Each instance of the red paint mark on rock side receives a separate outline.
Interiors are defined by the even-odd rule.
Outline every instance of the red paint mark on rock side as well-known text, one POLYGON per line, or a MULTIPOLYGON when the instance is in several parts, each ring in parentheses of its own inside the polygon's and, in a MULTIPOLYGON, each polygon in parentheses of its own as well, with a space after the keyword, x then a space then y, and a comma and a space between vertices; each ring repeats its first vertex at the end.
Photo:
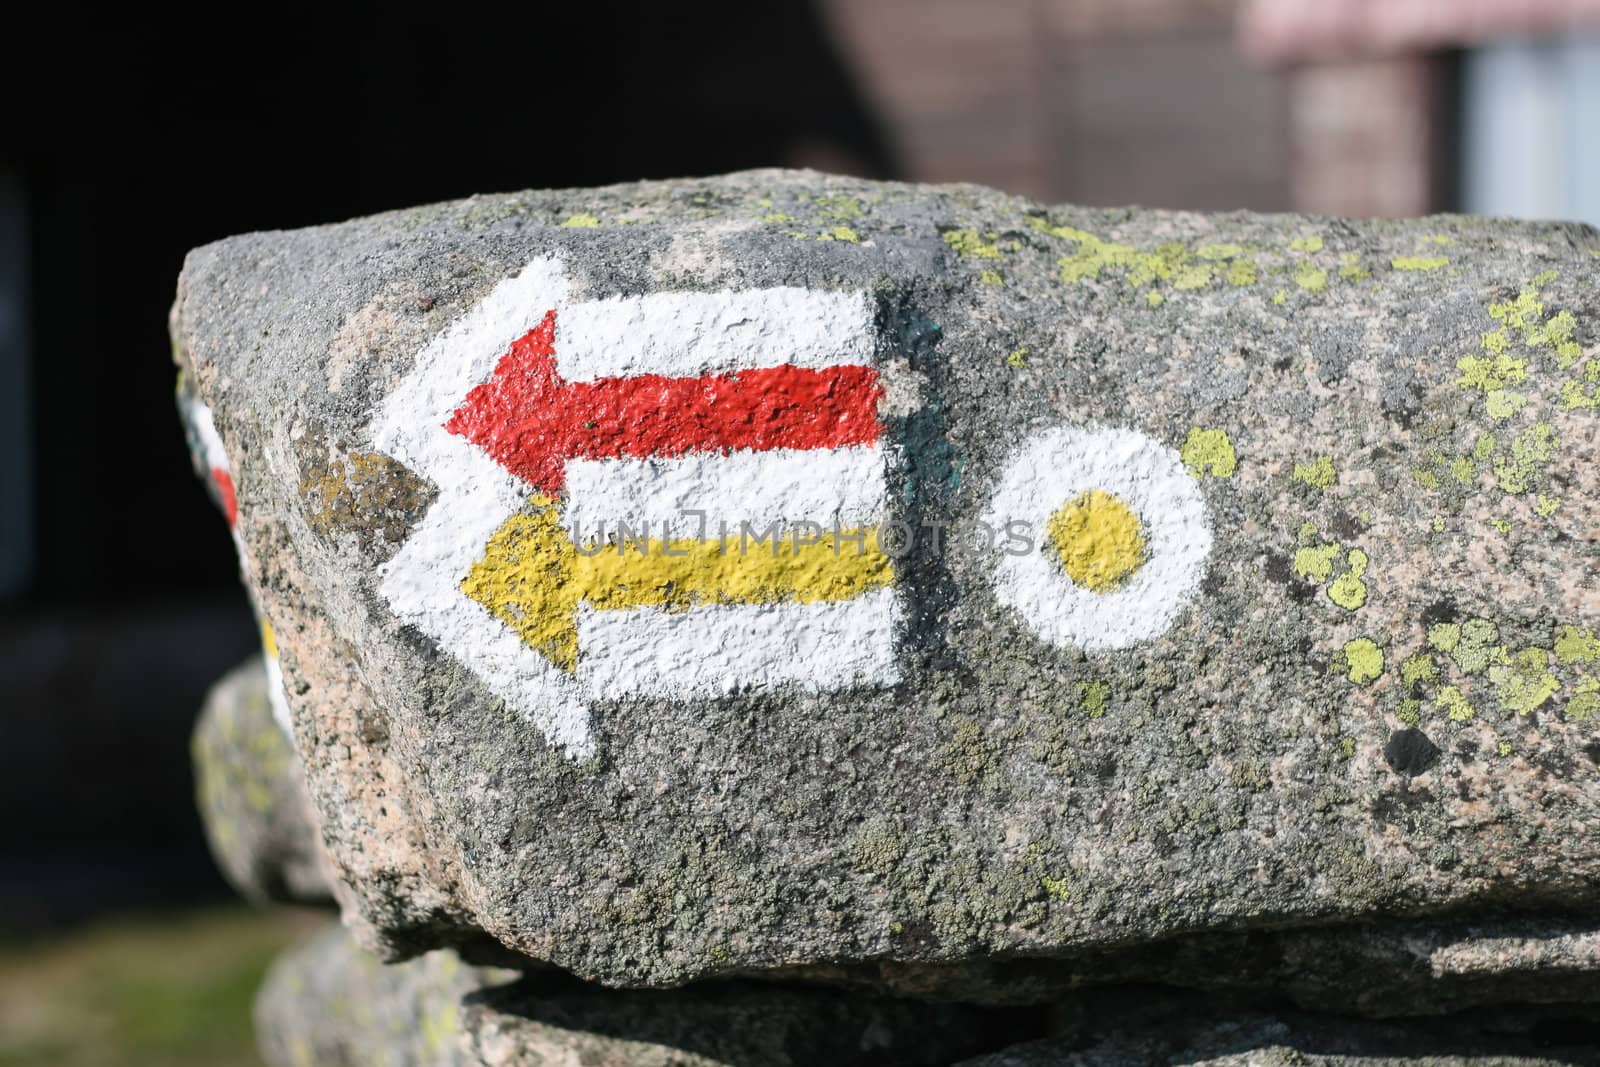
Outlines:
POLYGON ((229 527, 235 527, 237 520, 237 503, 234 483, 229 472, 220 466, 211 469, 211 478, 219 496, 219 501, 229 527))
POLYGON ((853 365, 811 370, 789 365, 685 378, 646 375, 572 383, 560 377, 555 360, 556 314, 551 310, 540 325, 513 343, 487 382, 473 388, 444 428, 471 440, 512 473, 544 492, 558 492, 564 481, 564 461, 571 458, 673 457, 696 451, 835 448, 876 442, 882 430, 876 412, 882 389, 875 369, 853 365))

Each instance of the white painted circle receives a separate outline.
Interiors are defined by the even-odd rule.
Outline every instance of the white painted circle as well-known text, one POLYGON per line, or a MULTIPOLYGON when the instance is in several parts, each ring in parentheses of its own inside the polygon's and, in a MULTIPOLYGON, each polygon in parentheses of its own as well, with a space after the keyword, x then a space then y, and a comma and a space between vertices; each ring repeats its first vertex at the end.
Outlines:
POLYGON ((996 593, 1041 638, 1057 646, 1077 646, 1087 651, 1118 650, 1159 636, 1169 628, 1202 580, 1213 541, 1203 495, 1176 452, 1142 433, 1124 428, 1059 428, 1040 435, 1017 451, 1003 472, 984 523, 996 531, 993 574, 996 593), (1142 520, 1147 560, 1116 589, 1099 594, 1075 584, 1061 568, 1044 536, 1049 517, 1066 503, 1093 489, 1117 495, 1142 520), (1005 528, 1010 522, 1025 522, 1031 547, 1025 554, 1007 554, 1005 528))

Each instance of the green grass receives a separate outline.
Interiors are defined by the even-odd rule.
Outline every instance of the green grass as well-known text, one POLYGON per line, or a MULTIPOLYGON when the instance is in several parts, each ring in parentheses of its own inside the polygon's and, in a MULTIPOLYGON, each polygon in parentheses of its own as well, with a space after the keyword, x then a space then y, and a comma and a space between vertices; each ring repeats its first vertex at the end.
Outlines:
POLYGON ((145 920, 121 920, 79 930, 53 941, 0 946, 0 1067, 200 1067, 259 1066, 251 1028, 251 1001, 268 963, 278 951, 325 920, 325 916, 291 911, 256 912, 230 908, 145 920))

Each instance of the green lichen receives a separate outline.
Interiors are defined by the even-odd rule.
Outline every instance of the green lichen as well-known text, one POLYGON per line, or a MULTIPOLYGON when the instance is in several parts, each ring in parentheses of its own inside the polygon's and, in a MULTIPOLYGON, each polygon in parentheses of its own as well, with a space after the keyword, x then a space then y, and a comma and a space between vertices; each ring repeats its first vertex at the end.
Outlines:
POLYGON ((1421 722, 1421 701, 1414 698, 1408 698, 1401 701, 1395 712, 1397 720, 1405 724, 1415 726, 1421 722))
POLYGON ((770 224, 791 224, 796 221, 795 217, 785 212, 774 211, 766 213, 761 216, 761 221, 770 224))
POLYGON ((1006 356, 1006 363, 1011 367, 1020 369, 1026 367, 1029 361, 1028 358, 1030 350, 1027 346, 1014 350, 1006 356))
POLYGON ((1179 455, 1193 477, 1200 478, 1208 473, 1214 477, 1226 479, 1232 476, 1237 469, 1237 457, 1233 444, 1224 429, 1191 427, 1179 455))
POLYGON ((1228 260, 1235 259, 1246 255, 1251 251, 1246 246, 1228 243, 1202 244, 1195 249, 1195 253, 1199 258, 1209 261, 1228 260))
POLYGON ((1005 283, 1001 274, 996 271, 989 269, 985 269, 980 272, 979 279, 982 284, 994 286, 1004 287, 1005 283))
POLYGON ((1554 653, 1558 662, 1564 665, 1586 665, 1600 662, 1600 639, 1590 630, 1566 624, 1557 631, 1554 642, 1554 653))
POLYGON ((997 244, 983 240, 978 233, 972 230, 953 230, 943 233, 943 241, 963 259, 1001 259, 1002 254, 997 244))
POLYGON ((1164 303, 1165 299, 1162 293, 1157 290, 1152 289, 1146 295, 1146 301, 1148 306, 1153 307, 1157 307, 1164 303))
POLYGON ((1299 264, 1294 275, 1295 284, 1302 289, 1316 293, 1325 292, 1328 284, 1326 272, 1310 262, 1299 264))
POLYGON ((1476 618, 1461 624, 1437 624, 1429 628, 1428 639, 1431 646, 1448 655, 1462 673, 1471 675, 1482 673, 1492 661, 1504 661, 1505 649, 1498 645, 1499 629, 1491 620, 1476 618))
POLYGON ((1320 490, 1325 490, 1333 486, 1338 479, 1331 455, 1321 455, 1309 464, 1295 463, 1292 479, 1320 490))
POLYGON ((1527 395, 1507 390, 1493 390, 1487 393, 1485 407, 1491 418, 1503 421, 1516 415, 1528 404, 1527 395))
POLYGON ((1347 253, 1341 256, 1341 263, 1339 274, 1341 278, 1354 284, 1358 284, 1370 278, 1371 274, 1370 270, 1361 265, 1359 256, 1353 253, 1347 253))
POLYGON ((1495 457, 1492 468, 1502 490, 1510 495, 1519 495, 1527 492, 1541 476, 1543 469, 1553 458, 1560 443, 1560 436, 1549 422, 1542 421, 1533 424, 1517 435, 1513 441, 1510 455, 1499 455, 1495 457))
POLYGON ((1368 637, 1360 637, 1347 642, 1342 649, 1347 670, 1347 677, 1354 684, 1363 685, 1374 681, 1383 674, 1385 663, 1384 653, 1381 647, 1368 637))
POLYGON ((1462 722, 1469 721, 1474 718, 1475 712, 1473 707, 1457 686, 1451 685, 1440 690, 1435 699, 1435 705, 1446 713, 1451 721, 1462 722))
POLYGON ((1446 257, 1440 256, 1429 257, 1415 256, 1398 256, 1391 260, 1392 267, 1397 270, 1412 271, 1430 271, 1447 266, 1449 261, 1446 257))
POLYGON ((833 239, 851 243, 860 243, 860 237, 856 231, 849 227, 844 225, 835 225, 829 232, 833 239))
POLYGON ((1322 251, 1324 247, 1323 237, 1314 235, 1309 237, 1299 238, 1291 241, 1291 248, 1297 251, 1312 253, 1322 251))
POLYGON ((1500 351, 1488 357, 1464 357, 1457 362, 1457 368, 1463 372, 1457 384, 1463 389, 1476 389, 1488 393, 1505 390, 1508 386, 1525 382, 1528 378, 1526 361, 1516 359, 1500 351))
POLYGON ((1568 720, 1581 724, 1600 717, 1600 679, 1580 673, 1573 687, 1573 694, 1564 708, 1564 714, 1568 720))
POLYGON ((852 197, 844 196, 816 197, 812 202, 816 205, 819 214, 824 218, 840 221, 846 221, 862 217, 864 210, 860 201, 852 197))
POLYGON ((1497 698, 1504 708, 1522 715, 1529 714, 1552 698, 1561 688, 1559 681, 1548 669, 1548 655, 1543 649, 1531 648, 1518 652, 1507 664, 1497 663, 1489 667, 1489 678, 1496 691, 1497 698))
POLYGON ((1288 292, 1284 289, 1278 289, 1273 294, 1270 301, 1276 306, 1281 306, 1285 304, 1288 298, 1288 292))
POLYGON ((1363 578, 1368 568, 1369 558, 1365 552, 1359 549, 1351 549, 1346 560, 1349 570, 1334 580, 1328 589, 1328 596, 1334 603, 1348 611, 1358 611, 1366 602, 1368 590, 1363 578))
POLYGON ((1226 278, 1229 284, 1238 287, 1244 287, 1256 284, 1259 279, 1259 271, 1253 260, 1246 258, 1240 258, 1229 263, 1226 278))
POLYGON ((598 217, 592 214, 580 213, 571 216, 560 224, 560 228, 595 228, 600 226, 600 221, 598 217))
POLYGON ((1105 714, 1111 690, 1109 685, 1101 680, 1077 683, 1080 708, 1091 718, 1100 718, 1105 714))
POLYGON ((1539 494, 1536 499, 1534 512, 1542 518, 1548 518, 1554 515, 1560 508, 1562 503, 1559 497, 1543 494, 1539 494))
POLYGON ((1069 881, 1066 877, 1054 877, 1047 875, 1040 877, 1040 883, 1049 898, 1063 902, 1069 901, 1071 897, 1071 887, 1069 881))
POLYGON ((1338 543, 1301 547, 1296 550, 1292 563, 1293 570, 1299 576, 1321 584, 1326 582, 1332 577, 1333 561, 1342 548, 1338 543))
POLYGON ((1438 675, 1436 666, 1431 656, 1424 652, 1418 652, 1404 660, 1401 666, 1401 678, 1404 685, 1409 686, 1437 681, 1438 675))

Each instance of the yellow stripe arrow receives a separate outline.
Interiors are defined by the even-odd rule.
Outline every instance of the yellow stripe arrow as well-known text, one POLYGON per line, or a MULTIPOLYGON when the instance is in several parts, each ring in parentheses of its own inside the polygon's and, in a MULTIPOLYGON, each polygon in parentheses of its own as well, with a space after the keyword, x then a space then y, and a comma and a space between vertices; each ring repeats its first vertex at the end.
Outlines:
POLYGON ((822 534, 814 543, 789 535, 774 541, 742 541, 733 533, 726 541, 689 539, 634 541, 603 546, 594 554, 581 554, 560 522, 557 506, 539 497, 532 512, 512 515, 491 537, 483 556, 460 585, 463 592, 519 633, 525 642, 568 671, 575 669, 578 653, 577 609, 581 601, 601 610, 658 607, 681 610, 697 604, 840 601, 888 584, 893 578, 891 560, 881 549, 876 528, 822 534))

